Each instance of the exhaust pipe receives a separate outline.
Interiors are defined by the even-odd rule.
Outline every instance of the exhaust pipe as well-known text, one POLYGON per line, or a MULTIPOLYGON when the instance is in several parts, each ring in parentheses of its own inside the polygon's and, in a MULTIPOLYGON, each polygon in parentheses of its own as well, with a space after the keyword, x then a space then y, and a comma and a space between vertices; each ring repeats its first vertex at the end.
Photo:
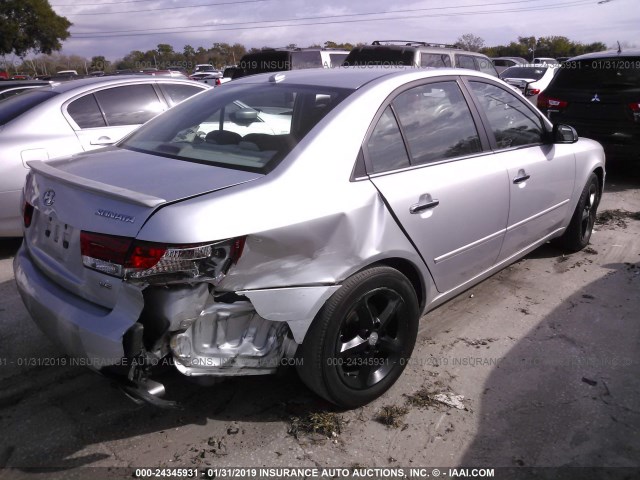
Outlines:
POLYGON ((145 403, 150 404, 156 407, 161 408, 174 409, 179 407, 178 402, 166 400, 159 398, 165 395, 165 389, 164 385, 158 382, 148 379, 141 381, 132 381, 125 379, 121 379, 118 385, 125 395, 138 405, 145 403))

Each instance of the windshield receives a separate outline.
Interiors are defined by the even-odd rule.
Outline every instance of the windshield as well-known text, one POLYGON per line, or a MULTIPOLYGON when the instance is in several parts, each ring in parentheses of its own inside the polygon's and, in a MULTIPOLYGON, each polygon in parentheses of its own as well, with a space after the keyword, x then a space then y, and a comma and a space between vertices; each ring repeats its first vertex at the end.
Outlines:
POLYGON ((548 68, 542 67, 519 67, 515 66, 507 69, 502 72, 501 77, 504 78, 520 78, 527 79, 538 80, 543 77, 547 69, 548 68))
POLYGON ((640 57, 620 57, 618 58, 601 58, 588 60, 570 61, 564 63, 562 70, 556 77, 554 86, 560 88, 616 88, 621 87, 640 88, 640 57))
POLYGON ((146 124, 121 143, 120 147, 161 156, 259 173, 269 173, 323 117, 353 91, 345 89, 293 85, 255 84, 221 86, 212 94, 199 95, 180 104, 146 124))
POLYGON ((11 96, 0 101, 0 126, 4 125, 16 118, 35 106, 58 94, 59 93, 48 90, 32 89, 32 91, 25 91, 18 95, 11 96))

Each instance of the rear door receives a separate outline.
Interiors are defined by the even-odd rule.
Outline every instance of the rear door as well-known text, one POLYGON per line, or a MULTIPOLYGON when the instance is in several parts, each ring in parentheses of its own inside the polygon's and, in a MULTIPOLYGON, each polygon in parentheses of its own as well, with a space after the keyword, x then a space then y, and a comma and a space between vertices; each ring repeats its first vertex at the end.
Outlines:
POLYGON ((509 190, 506 171, 501 161, 487 154, 488 142, 476 125, 472 112, 455 77, 448 77, 445 81, 427 82, 400 92, 380 113, 364 145, 365 159, 370 179, 384 198, 393 214, 428 266, 439 291, 448 291, 478 275, 495 264, 502 242, 507 222, 509 190))
POLYGON ((506 259, 560 228, 569 213, 569 205, 575 178, 575 158, 572 145, 548 144, 542 118, 528 103, 501 86, 479 79, 468 79, 467 84, 475 99, 479 110, 490 131, 490 139, 495 158, 500 160, 507 168, 509 180, 510 202, 507 231, 499 260, 506 259))

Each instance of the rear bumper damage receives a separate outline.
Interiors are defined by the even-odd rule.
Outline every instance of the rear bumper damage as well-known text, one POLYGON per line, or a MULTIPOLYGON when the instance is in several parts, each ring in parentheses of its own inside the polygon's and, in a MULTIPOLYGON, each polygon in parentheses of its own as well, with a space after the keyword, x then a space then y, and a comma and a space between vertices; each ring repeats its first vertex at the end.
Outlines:
MULTIPOLYGON (((315 315, 338 286, 291 287, 249 291, 239 291, 215 301, 208 284, 144 288, 125 283, 114 308, 110 310, 95 305, 65 290, 52 281, 39 269, 23 245, 14 260, 16 283, 27 309, 42 331, 72 357, 83 359, 83 364, 111 376, 117 371, 128 385, 145 385, 161 360, 171 359, 178 372, 190 377, 270 374, 294 355, 315 315)), ((162 392, 161 388, 143 388, 152 395, 162 392)))

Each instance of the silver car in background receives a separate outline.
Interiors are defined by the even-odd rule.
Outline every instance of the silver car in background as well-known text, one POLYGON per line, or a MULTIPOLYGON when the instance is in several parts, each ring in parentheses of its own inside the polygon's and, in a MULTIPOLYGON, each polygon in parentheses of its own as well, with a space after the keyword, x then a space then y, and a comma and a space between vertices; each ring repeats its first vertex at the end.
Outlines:
POLYGON ((34 160, 45 160, 112 145, 152 117, 185 99, 210 87, 187 80, 138 76, 128 77, 119 76, 82 79, 41 87, 4 100, 0 104, 0 237, 21 236, 21 191, 28 171, 27 162, 34 160))
POLYGON ((85 359, 94 369, 119 380, 130 396, 160 404, 163 387, 153 381, 155 364, 166 359, 183 375, 200 378, 273 373, 292 358, 303 381, 317 394, 342 407, 358 407, 380 396, 399 378, 414 348, 420 316, 554 238, 573 251, 588 245, 605 177, 603 148, 596 142, 578 138, 572 127, 552 124, 532 105, 495 77, 461 69, 342 68, 257 75, 217 87, 215 95, 196 97, 155 118, 114 147, 46 163, 34 161, 24 191, 24 242, 14 260, 15 278, 24 303, 39 327, 69 355, 85 359))

